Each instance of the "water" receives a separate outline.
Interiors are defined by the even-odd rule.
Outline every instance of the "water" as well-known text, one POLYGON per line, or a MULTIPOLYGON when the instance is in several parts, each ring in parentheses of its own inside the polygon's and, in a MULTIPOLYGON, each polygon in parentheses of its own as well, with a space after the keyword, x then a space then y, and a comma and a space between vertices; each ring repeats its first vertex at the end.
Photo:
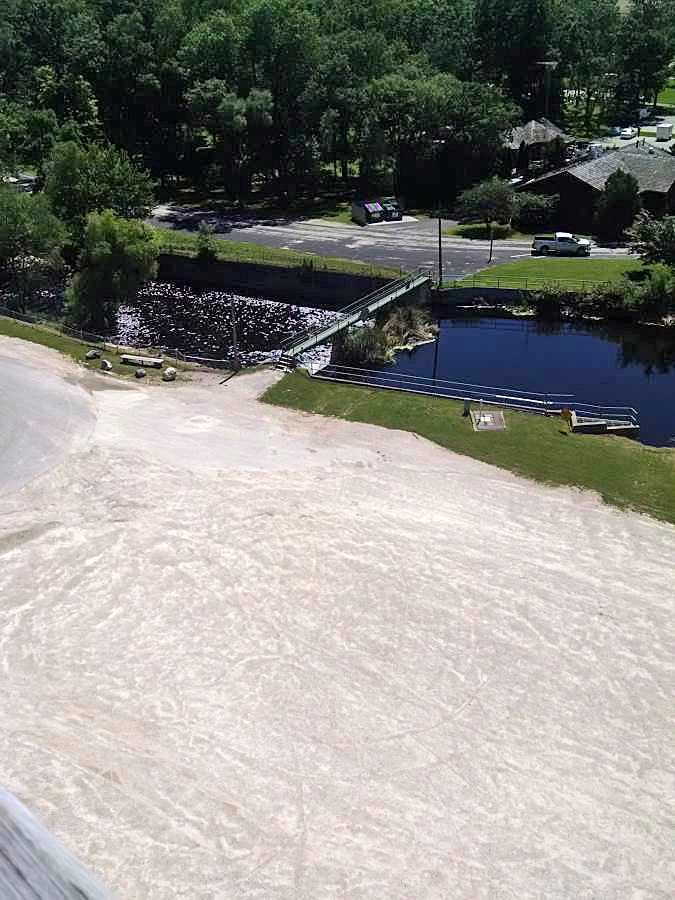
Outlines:
POLYGON ((675 330, 648 326, 630 326, 613 323, 573 324, 490 318, 440 318, 438 341, 409 352, 398 353, 395 362, 388 370, 414 375, 531 391, 573 394, 578 402, 609 406, 634 406, 639 412, 641 442, 654 445, 675 445, 675 330))
POLYGON ((231 314, 233 309, 236 325, 237 341, 244 365, 251 365, 269 357, 286 338, 309 327, 333 321, 336 316, 334 312, 299 306, 255 296, 250 297, 219 291, 199 291, 167 283, 152 283, 142 290, 135 303, 119 309, 117 333, 112 339, 129 346, 150 347, 171 351, 177 348, 187 353, 212 358, 229 358, 232 349, 231 314))

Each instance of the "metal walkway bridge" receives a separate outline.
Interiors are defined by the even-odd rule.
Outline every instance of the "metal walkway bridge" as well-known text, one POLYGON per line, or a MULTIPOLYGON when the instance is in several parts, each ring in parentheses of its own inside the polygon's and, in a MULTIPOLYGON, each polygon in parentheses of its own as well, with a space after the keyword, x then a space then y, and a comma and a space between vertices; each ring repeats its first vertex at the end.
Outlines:
POLYGON ((365 319, 378 310, 394 302, 401 297, 431 281, 431 273, 421 269, 391 282, 338 311, 338 319, 329 325, 307 330, 291 337, 281 345, 282 355, 281 362, 291 363, 302 353, 328 340, 336 334, 365 319))

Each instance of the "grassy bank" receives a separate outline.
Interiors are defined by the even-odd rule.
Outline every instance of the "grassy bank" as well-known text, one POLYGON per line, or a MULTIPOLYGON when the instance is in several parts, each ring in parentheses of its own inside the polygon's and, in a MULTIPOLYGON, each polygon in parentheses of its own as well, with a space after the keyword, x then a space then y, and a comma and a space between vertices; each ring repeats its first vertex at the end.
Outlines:
MULTIPOLYGON (((126 377, 134 377, 135 367, 122 364, 114 349, 106 349, 99 345, 86 342, 63 334, 48 325, 23 323, 0 315, 0 335, 18 338, 42 345, 58 351, 70 357, 75 361, 91 369, 100 369, 100 358, 88 361, 84 358, 88 349, 96 345, 101 351, 101 358, 107 359, 112 365, 112 370, 115 374, 126 377)), ((146 368, 148 379, 161 377, 161 370, 146 368)), ((181 369, 189 368, 183 364, 176 362, 172 357, 164 356, 168 364, 181 369)), ((143 351, 129 349, 129 352, 142 353, 143 351)), ((121 353, 126 348, 120 348, 121 353)))
POLYGON ((675 523, 675 451, 645 447, 630 440, 614 437, 571 435, 561 419, 507 411, 507 432, 474 433, 470 420, 462 417, 462 404, 456 401, 360 387, 327 383, 312 379, 299 371, 287 376, 267 391, 264 401, 275 405, 417 433, 448 449, 548 484, 572 486, 597 491, 607 503, 644 512, 663 520, 675 523))
MULTIPOLYGON (((400 273, 398 269, 374 266, 358 261, 282 249, 272 248, 255 244, 215 238, 214 243, 217 259, 230 262, 241 262, 289 268, 311 267, 315 270, 359 275, 389 278, 399 277, 400 273)), ((158 243, 163 250, 191 256, 196 256, 198 236, 156 227, 155 232, 158 243)))
POLYGON ((620 281, 627 272, 644 270, 642 262, 634 257, 623 257, 619 259, 585 258, 532 257, 489 267, 463 279, 456 283, 469 286, 474 285, 497 286, 508 287, 511 282, 513 287, 526 287, 525 281, 535 287, 545 284, 559 283, 563 285, 578 286, 585 284, 620 281))

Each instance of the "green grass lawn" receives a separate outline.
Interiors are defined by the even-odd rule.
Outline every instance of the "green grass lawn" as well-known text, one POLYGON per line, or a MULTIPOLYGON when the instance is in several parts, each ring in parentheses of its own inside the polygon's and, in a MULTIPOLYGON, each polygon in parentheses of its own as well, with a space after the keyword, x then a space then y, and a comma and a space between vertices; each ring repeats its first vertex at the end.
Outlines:
POLYGON ((659 93, 657 103, 662 106, 675 106, 675 81, 671 80, 668 87, 667 87, 659 93))
POLYGON ((583 258, 530 257, 490 267, 456 282, 456 284, 470 286, 474 284, 487 286, 518 287, 540 287, 545 284, 560 283, 563 287, 566 283, 572 288, 594 283, 620 280, 626 272, 643 270, 643 262, 633 256, 619 259, 583 258))
MULTIPOLYGON (((100 348, 100 345, 85 342, 65 335, 48 325, 23 323, 0 315, 0 335, 18 338, 42 345, 56 350, 70 357, 75 361, 91 369, 100 369, 100 360, 87 361, 84 357, 88 349, 95 346, 100 348)), ((101 357, 111 362, 115 374, 126 377, 134 377, 135 367, 122 364, 114 349, 101 349, 101 357)), ((169 365, 185 370, 189 367, 177 362, 171 357, 161 353, 169 365)), ((161 378, 162 370, 147 368, 146 372, 149 379, 161 378)), ((144 352, 129 348, 127 352, 144 352)), ((126 348, 119 348, 120 353, 124 353, 126 348)))
POLYGON ((570 434, 563 420, 506 410, 506 432, 474 432, 470 420, 462 417, 462 402, 383 390, 323 382, 298 371, 286 376, 267 391, 262 399, 267 403, 344 419, 413 432, 427 438, 444 447, 547 484, 573 486, 597 491, 607 503, 644 512, 663 520, 675 523, 675 450, 645 447, 626 438, 570 434))
MULTIPOLYGON (((250 243, 214 239, 217 258, 223 261, 242 262, 291 268, 310 266, 317 270, 390 278, 398 277, 401 272, 397 269, 374 266, 362 262, 295 251, 268 247, 250 243)), ((189 255, 196 255, 198 236, 156 227, 155 232, 158 243, 163 250, 189 255)))
POLYGON ((351 203, 347 202, 338 203, 332 208, 328 208, 321 211, 318 217, 333 222, 338 222, 344 224, 352 224, 351 211, 351 203))
MULTIPOLYGON (((456 236, 474 240, 488 240, 490 236, 488 228, 482 223, 472 223, 454 226, 443 231, 443 234, 447 236, 456 236)), ((495 225, 493 229, 493 236, 495 240, 514 239, 531 239, 533 235, 524 233, 505 225, 495 225)))

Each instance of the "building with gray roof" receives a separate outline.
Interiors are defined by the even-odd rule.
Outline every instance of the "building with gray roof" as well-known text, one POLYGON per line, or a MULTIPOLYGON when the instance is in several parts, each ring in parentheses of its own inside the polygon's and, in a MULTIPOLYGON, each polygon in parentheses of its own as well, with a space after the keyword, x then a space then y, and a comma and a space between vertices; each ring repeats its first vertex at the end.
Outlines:
POLYGON ((633 175, 638 182, 639 192, 644 208, 656 216, 675 213, 675 156, 652 146, 633 146, 608 152, 600 156, 543 174, 520 185, 518 190, 551 195, 557 193, 560 197, 560 223, 580 230, 592 224, 597 198, 611 174, 620 169, 633 175))

